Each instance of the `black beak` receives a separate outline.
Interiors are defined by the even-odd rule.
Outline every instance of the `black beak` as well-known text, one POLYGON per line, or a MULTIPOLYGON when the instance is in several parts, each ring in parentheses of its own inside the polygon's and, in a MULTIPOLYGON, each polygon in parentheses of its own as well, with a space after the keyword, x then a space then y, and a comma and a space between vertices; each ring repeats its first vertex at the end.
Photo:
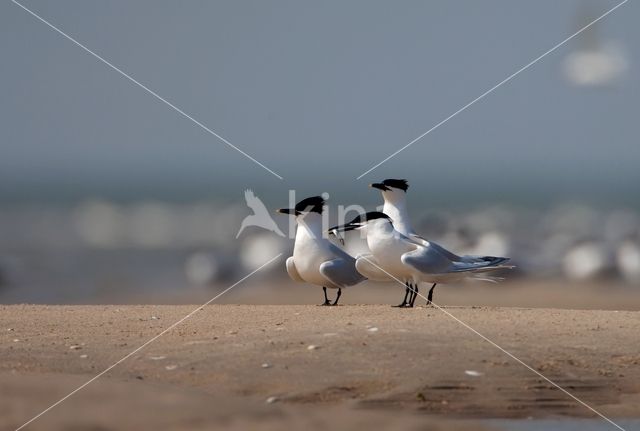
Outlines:
POLYGON ((373 184, 369 184, 369 187, 378 189, 382 191, 386 191, 390 190, 389 188, 382 183, 371 183, 373 184))
POLYGON ((281 208, 276 210, 277 213, 293 215, 300 215, 300 212, 299 212, 294 209, 285 208, 281 208))
POLYGON ((351 223, 347 223, 347 224, 336 226, 333 227, 328 230, 329 233, 333 233, 335 234, 340 232, 344 232, 354 230, 360 226, 351 223))

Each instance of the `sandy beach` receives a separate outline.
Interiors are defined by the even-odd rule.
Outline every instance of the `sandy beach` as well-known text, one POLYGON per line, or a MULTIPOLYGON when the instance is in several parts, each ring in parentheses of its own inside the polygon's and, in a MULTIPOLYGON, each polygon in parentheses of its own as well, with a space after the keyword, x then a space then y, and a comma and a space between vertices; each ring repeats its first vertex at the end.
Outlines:
MULTIPOLYGON (((595 417, 592 412, 438 309, 422 307, 402 310, 383 305, 348 305, 335 307, 224 304, 207 306, 29 425, 28 429, 196 429, 227 428, 277 429, 288 426, 324 429, 339 425, 345 429, 371 425, 379 428, 478 429, 477 421, 489 418, 595 417)), ((197 306, 53 306, 13 305, 0 307, 1 350, 0 355, 0 428, 13 430, 195 309, 197 306)), ((614 418, 636 418, 640 416, 640 353, 638 349, 639 312, 475 307, 447 307, 447 311, 604 414, 614 418)))

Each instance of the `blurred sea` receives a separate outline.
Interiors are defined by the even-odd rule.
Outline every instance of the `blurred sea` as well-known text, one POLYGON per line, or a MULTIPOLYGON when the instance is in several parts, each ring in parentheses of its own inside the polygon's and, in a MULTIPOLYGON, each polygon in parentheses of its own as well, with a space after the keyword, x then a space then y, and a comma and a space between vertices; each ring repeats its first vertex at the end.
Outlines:
MULTIPOLYGON (((108 60, 285 178, 277 179, 170 108, 37 22, 10 2, 0 3, 0 47, 4 55, 0 111, 0 302, 122 302, 168 294, 185 296, 193 289, 227 286, 280 252, 288 253, 294 241, 251 227, 235 238, 243 218, 250 214, 241 195, 250 186, 270 209, 287 203, 286 189, 296 189, 300 198, 331 191, 330 212, 339 204, 355 203, 371 209, 380 204, 380 194, 365 190, 367 182, 402 176, 411 182, 409 209, 419 233, 458 253, 510 255, 518 269, 508 274, 509 280, 612 280, 640 291, 640 150, 636 115, 640 108, 638 8, 630 4, 595 23, 608 7, 602 2, 419 2, 394 5, 351 2, 319 3, 310 8, 301 3, 204 2, 195 9, 176 3, 127 2, 125 15, 119 2, 76 2, 73 14, 45 2, 34 8, 108 60), (434 131, 357 182, 357 176, 428 130, 434 131), (500 84, 475 101, 478 96, 571 34, 577 35, 500 84)), ((285 281, 282 264, 255 276, 285 281)), ((284 231, 287 218, 274 217, 284 231)))
MULTIPOLYGON (((248 228, 236 239, 240 223, 251 211, 242 200, 233 204, 202 200, 190 202, 140 201, 127 203, 91 199, 72 204, 10 204, 0 208, 0 302, 75 303, 126 302, 134 298, 169 295, 210 286, 214 288, 231 283, 280 252, 288 256, 294 241, 254 227, 248 228)), ((606 209, 583 205, 564 205, 545 208, 526 208, 504 204, 463 209, 411 208, 418 232, 460 254, 510 255, 518 268, 507 275, 509 279, 590 281, 607 278, 640 289, 640 212, 629 208, 606 209)), ((260 273, 257 279, 286 280, 286 273, 279 264, 260 273)), ((287 232, 286 217, 275 217, 283 232, 287 232)))

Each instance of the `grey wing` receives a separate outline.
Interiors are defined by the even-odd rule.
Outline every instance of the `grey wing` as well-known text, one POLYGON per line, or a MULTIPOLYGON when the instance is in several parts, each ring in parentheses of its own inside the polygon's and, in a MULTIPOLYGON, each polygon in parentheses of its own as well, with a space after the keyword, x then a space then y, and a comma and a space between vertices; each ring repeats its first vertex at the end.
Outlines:
POLYGON ((510 260, 510 258, 502 257, 486 256, 482 257, 478 256, 462 256, 463 261, 454 263, 452 271, 459 272, 465 272, 469 271, 474 272, 486 272, 501 269, 511 269, 515 267, 512 265, 503 265, 510 260), (472 259, 474 260, 465 260, 465 258, 472 259))
POLYGON ((412 251, 405 253, 401 256, 401 261, 406 265, 424 274, 439 274, 449 272, 452 266, 453 261, 444 255, 436 248, 432 247, 430 246, 421 246, 412 251))
POLYGON ((340 288, 355 285, 367 279, 357 271, 355 267, 355 260, 351 256, 349 260, 339 258, 324 262, 320 265, 319 270, 322 275, 335 286, 340 288))
POLYGON ((416 250, 406 253, 401 256, 401 261, 405 264, 423 274, 439 274, 469 272, 486 272, 501 269, 510 269, 514 266, 502 265, 509 260, 509 258, 486 256, 457 256, 431 242, 428 246, 417 247, 416 250), (457 259, 453 259, 449 256, 457 257, 457 259))
POLYGON ((424 246, 430 246, 435 251, 436 251, 454 263, 453 271, 465 271, 471 269, 476 269, 480 267, 495 266, 506 262, 510 259, 508 258, 489 256, 484 256, 466 255, 460 256, 453 253, 436 243, 415 234, 410 235, 410 237, 413 241, 422 241, 424 246))
POLYGON ((461 257, 451 252, 438 244, 428 240, 416 234, 410 235, 411 239, 423 242, 423 245, 430 246, 435 250, 440 253, 447 258, 452 261, 460 261, 461 257))
POLYGON ((293 255, 286 260, 286 266, 287 272, 292 280, 299 282, 303 282, 305 281, 299 274, 295 266, 293 255))

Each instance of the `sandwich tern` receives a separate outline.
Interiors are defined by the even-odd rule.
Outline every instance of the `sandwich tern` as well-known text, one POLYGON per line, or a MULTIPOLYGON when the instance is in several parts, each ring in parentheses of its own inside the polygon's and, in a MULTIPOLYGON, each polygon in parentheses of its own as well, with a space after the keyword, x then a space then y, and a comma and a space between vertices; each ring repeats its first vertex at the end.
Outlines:
POLYGON ((363 255, 356 258, 356 270, 368 273, 372 267, 403 282, 412 293, 408 305, 413 306, 420 282, 434 283, 428 295, 427 305, 432 302, 434 288, 437 283, 453 282, 469 278, 485 280, 494 280, 491 276, 486 275, 487 272, 513 267, 504 265, 510 258, 487 256, 458 256, 436 244, 418 237, 404 235, 395 228, 395 222, 385 213, 374 211, 358 216, 349 223, 332 228, 339 232, 354 230, 364 230, 371 255, 363 255))
MULTIPOLYGON (((394 228, 402 234, 417 242, 429 247, 433 247, 453 261, 469 263, 470 264, 485 264, 484 257, 465 255, 467 256, 458 256, 450 252, 437 244, 427 240, 416 233, 411 224, 407 209, 406 200, 407 191, 409 187, 407 180, 403 179, 386 179, 380 183, 376 183, 370 184, 370 187, 380 190, 384 200, 383 213, 388 215, 393 221, 394 228)), ((405 293, 405 298, 399 307, 408 306, 413 307, 417 294, 418 287, 414 286, 414 290, 407 289, 405 293), (409 296, 409 300, 407 303, 407 296, 409 296)), ((433 297, 433 293, 437 283, 433 283, 428 295, 428 303, 430 303, 433 297)))
POLYGON ((337 305, 343 288, 357 284, 367 279, 356 270, 354 258, 329 241, 323 234, 322 223, 322 214, 325 202, 321 196, 315 196, 303 200, 296 204, 294 208, 287 208, 276 210, 280 213, 292 215, 296 218, 297 227, 293 255, 286 260, 286 268, 289 275, 294 281, 311 283, 323 287, 325 302, 321 305, 337 305), (330 302, 327 296, 327 288, 337 289, 337 296, 334 302, 330 302))
MULTIPOLYGON (((390 216, 394 223, 395 229, 404 235, 410 237, 417 236, 410 223, 406 207, 406 193, 409 186, 407 180, 403 179, 386 179, 382 182, 369 184, 370 187, 378 189, 382 192, 384 203, 382 212, 390 216)), ((412 307, 417 295, 417 286, 411 288, 407 285, 403 302, 396 307, 403 307, 407 306, 412 307)), ((435 284, 430 291, 430 296, 432 297, 435 284)))

